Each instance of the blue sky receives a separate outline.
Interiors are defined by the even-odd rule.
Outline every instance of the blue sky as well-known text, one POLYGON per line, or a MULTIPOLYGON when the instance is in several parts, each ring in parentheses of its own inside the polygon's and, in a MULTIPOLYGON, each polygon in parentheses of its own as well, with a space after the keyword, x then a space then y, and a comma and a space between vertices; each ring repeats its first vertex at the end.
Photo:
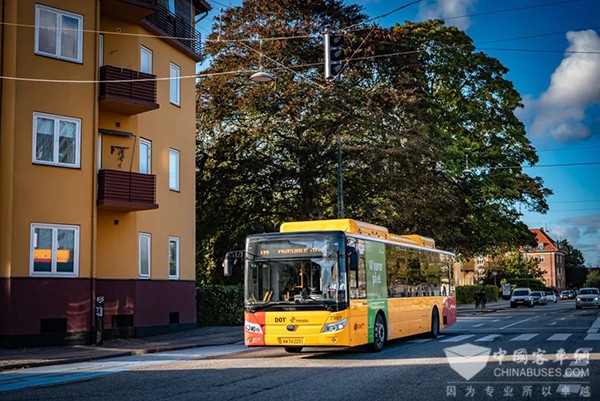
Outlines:
MULTIPOLYGON (((521 94, 525 107, 517 113, 526 126, 529 138, 538 151, 539 159, 537 166, 524 169, 529 175, 542 177, 546 186, 555 192, 548 200, 550 208, 546 215, 523 211, 522 221, 530 227, 544 228, 556 240, 565 238, 585 255, 586 265, 600 266, 600 0, 423 0, 418 3, 375 21, 383 27, 410 21, 422 21, 432 18, 444 18, 447 24, 462 28, 473 40, 478 49, 498 59, 510 70, 507 77, 521 94)), ((412 1, 370 0, 346 0, 345 4, 361 4, 370 18, 382 15, 412 1)), ((217 2, 208 0, 214 8, 206 19, 199 24, 199 30, 205 34, 220 7, 242 4, 240 0, 221 0, 217 2)))

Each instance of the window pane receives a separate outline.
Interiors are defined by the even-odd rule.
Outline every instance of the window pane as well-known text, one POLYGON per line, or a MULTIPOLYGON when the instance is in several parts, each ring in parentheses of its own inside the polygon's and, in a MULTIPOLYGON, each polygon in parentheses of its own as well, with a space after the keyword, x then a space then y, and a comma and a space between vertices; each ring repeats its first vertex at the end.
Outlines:
POLYGON ((151 170, 150 169, 150 153, 151 149, 150 147, 150 143, 145 141, 140 141, 140 165, 139 172, 145 174, 150 174, 151 170))
POLYGON ((61 56, 67 58, 78 60, 79 58, 79 54, 78 50, 79 46, 78 40, 79 36, 79 19, 68 16, 62 16, 61 43, 61 56))
POLYGON ((141 50, 141 72, 145 73, 152 74, 152 53, 149 49, 142 47, 141 50))
POLYGON ((52 12, 44 10, 39 10, 39 25, 38 50, 45 53, 56 55, 57 50, 56 47, 56 35, 57 15, 52 12))
POLYGON ((178 252, 179 254, 178 246, 178 242, 175 240, 170 240, 169 243, 169 275, 172 276, 178 276, 178 252))
POLYGON ((170 151, 169 170, 169 188, 175 190, 179 190, 179 152, 172 150, 170 151))
POLYGON ((58 247, 57 248, 57 272, 74 272, 74 261, 75 239, 75 230, 62 229, 58 229, 57 232, 58 247))
POLYGON ((77 123, 61 121, 60 123, 59 144, 59 162, 62 163, 75 164, 77 132, 77 123))
POLYGON ((36 131, 36 160, 41 161, 53 161, 54 157, 53 155, 54 143, 54 120, 43 118, 37 118, 36 131))
POLYGON ((35 228, 33 242, 34 240, 34 253, 33 272, 51 272, 52 258, 52 229, 42 228, 35 228))
POLYGON ((179 81, 180 74, 180 70, 178 66, 172 64, 170 67, 170 102, 179 106, 180 102, 180 79, 179 81))
POLYGON ((145 236, 139 236, 140 268, 140 274, 145 276, 149 275, 149 255, 150 247, 149 238, 145 236))

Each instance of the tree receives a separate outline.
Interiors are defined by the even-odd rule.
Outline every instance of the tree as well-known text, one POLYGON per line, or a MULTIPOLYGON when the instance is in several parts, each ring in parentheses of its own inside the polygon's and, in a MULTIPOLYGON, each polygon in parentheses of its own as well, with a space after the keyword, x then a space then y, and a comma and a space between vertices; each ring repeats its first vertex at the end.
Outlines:
POLYGON ((565 239, 558 241, 558 248, 561 249, 565 256, 565 272, 566 286, 569 288, 580 288, 586 280, 587 270, 585 267, 585 260, 581 251, 575 248, 565 239))
POLYGON ((587 278, 584 285, 586 287, 591 287, 600 288, 600 272, 596 271, 590 271, 587 276, 587 278))
POLYGON ((539 266, 539 260, 536 258, 528 259, 524 259, 520 251, 512 249, 501 253, 489 261, 485 269, 487 273, 486 283, 494 283, 493 272, 497 272, 496 279, 497 283, 504 282, 510 282, 517 278, 523 279, 537 279, 542 277, 545 273, 539 266))
POLYGON ((211 62, 198 84, 198 156, 197 209, 200 280, 206 282, 220 281, 219 261, 227 250, 242 248, 244 237, 250 233, 276 230, 283 221, 337 217, 336 134, 343 137, 344 199, 346 216, 383 225, 398 234, 417 233, 435 238, 439 246, 467 256, 507 245, 533 243, 532 233, 518 219, 515 201, 544 212, 547 191, 539 178, 528 177, 518 166, 523 162, 534 163, 538 160, 521 124, 513 113, 521 105, 519 95, 503 76, 507 71, 497 60, 477 52, 465 33, 438 21, 383 28, 370 25, 360 6, 344 6, 340 0, 312 0, 307 2, 255 0, 226 10, 215 24, 205 50, 211 62), (326 25, 336 32, 347 26, 345 45, 348 59, 340 85, 333 87, 323 81, 322 31, 326 25), (278 75, 275 83, 257 86, 248 81, 248 75, 230 72, 258 70, 262 52, 262 68, 278 75), (463 174, 467 154, 474 174, 463 174))

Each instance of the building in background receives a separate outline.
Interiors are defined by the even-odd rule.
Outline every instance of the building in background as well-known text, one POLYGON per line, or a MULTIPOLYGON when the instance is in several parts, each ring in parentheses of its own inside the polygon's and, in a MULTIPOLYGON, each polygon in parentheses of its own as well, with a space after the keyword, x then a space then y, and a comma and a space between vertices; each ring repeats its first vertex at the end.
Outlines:
POLYGON ((530 247, 522 250, 522 254, 525 258, 530 259, 536 258, 539 262, 539 268, 544 271, 544 275, 540 278, 546 287, 554 288, 560 291, 566 288, 565 265, 565 256, 562 250, 558 247, 556 242, 541 228, 531 228, 530 231, 535 234, 537 245, 534 249, 530 247))
POLYGON ((195 81, 195 65, 201 60, 200 37, 194 28, 196 20, 205 16, 210 7, 204 0, 0 0, 2 24, 0 31, 0 95, 0 345, 20 345, 49 343, 89 343, 97 331, 106 336, 140 336, 194 327, 196 322, 195 299, 195 81), (97 325, 96 302, 103 301, 102 332, 97 325))

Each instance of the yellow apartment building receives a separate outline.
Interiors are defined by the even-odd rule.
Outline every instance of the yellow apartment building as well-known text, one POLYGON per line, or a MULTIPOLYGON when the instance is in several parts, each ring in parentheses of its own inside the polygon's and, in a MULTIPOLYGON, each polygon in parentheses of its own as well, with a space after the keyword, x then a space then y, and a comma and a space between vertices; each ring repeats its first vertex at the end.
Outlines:
POLYGON ((195 90, 195 63, 201 60, 200 37, 194 27, 196 21, 206 15, 211 6, 203 0, 0 0, 0 225, 0 346, 58 343, 87 343, 110 336, 140 336, 194 327, 196 321, 195 298, 195 90))

